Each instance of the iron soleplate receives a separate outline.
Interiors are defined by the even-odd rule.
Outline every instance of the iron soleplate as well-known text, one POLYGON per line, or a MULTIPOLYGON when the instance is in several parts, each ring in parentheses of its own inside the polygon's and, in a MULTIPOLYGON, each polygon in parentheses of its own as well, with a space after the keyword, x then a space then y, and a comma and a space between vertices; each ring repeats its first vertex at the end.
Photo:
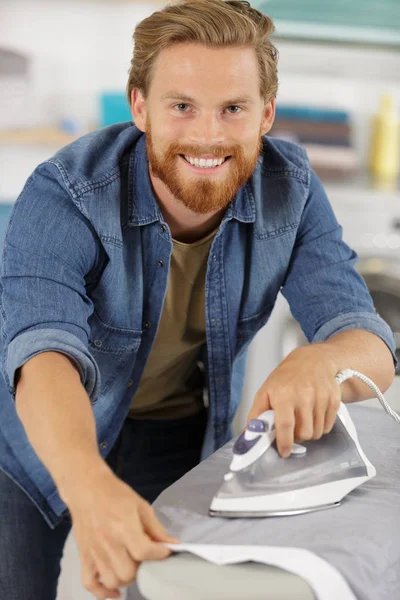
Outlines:
POLYGON ((287 510, 273 511, 259 511, 255 512, 249 511, 223 511, 209 509, 209 516, 214 517, 241 518, 261 518, 265 517, 288 516, 303 514, 337 507, 341 505, 341 501, 335 502, 310 508, 303 508, 287 510))

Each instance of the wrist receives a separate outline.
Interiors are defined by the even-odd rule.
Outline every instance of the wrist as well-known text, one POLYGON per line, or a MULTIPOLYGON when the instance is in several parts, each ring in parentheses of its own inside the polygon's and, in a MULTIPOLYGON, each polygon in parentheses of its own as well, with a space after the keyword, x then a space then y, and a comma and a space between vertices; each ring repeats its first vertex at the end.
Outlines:
POLYGON ((335 347, 331 347, 325 342, 319 342, 317 343, 309 344, 295 349, 286 357, 285 361, 293 361, 301 363, 301 368, 305 368, 304 363, 306 363, 306 367, 312 368, 317 363, 322 366, 327 375, 335 377, 341 369, 340 362, 340 355, 335 347))
POLYGON ((81 461, 79 467, 72 472, 70 471, 59 479, 56 483, 60 497, 68 505, 74 502, 75 498, 79 498, 85 491, 91 488, 96 480, 107 475, 113 474, 112 470, 107 463, 103 460, 101 456, 97 456, 85 461, 81 461))

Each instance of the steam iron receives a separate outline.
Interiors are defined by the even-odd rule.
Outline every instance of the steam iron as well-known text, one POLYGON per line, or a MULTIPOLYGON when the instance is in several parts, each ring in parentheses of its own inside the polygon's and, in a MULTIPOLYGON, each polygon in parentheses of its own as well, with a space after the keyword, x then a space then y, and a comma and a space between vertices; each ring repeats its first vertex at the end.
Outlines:
MULTIPOLYGON (((320 439, 294 444, 291 455, 284 460, 277 451, 273 409, 266 411, 250 421, 233 446, 233 454, 229 472, 225 474, 222 485, 212 500, 209 510, 209 516, 228 517, 259 517, 295 515, 339 506, 344 496, 376 475, 376 470, 362 451, 354 424, 345 405, 341 403, 334 426, 331 431, 320 439)), ((363 375, 351 370, 346 370, 338 374, 336 379, 339 383, 355 375, 373 388, 386 411, 400 424, 400 418, 390 407, 375 384, 363 375)))

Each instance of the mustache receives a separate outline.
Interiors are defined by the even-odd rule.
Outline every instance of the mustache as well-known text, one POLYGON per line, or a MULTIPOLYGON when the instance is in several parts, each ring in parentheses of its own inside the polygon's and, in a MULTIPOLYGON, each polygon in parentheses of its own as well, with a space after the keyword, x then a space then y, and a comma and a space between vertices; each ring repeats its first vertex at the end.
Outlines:
POLYGON ((172 144, 168 150, 168 155, 177 155, 175 154, 190 156, 196 158, 200 158, 205 155, 210 156, 216 159, 223 158, 230 156, 235 156, 238 152, 238 148, 200 148, 197 146, 186 146, 184 147, 177 144, 172 144))

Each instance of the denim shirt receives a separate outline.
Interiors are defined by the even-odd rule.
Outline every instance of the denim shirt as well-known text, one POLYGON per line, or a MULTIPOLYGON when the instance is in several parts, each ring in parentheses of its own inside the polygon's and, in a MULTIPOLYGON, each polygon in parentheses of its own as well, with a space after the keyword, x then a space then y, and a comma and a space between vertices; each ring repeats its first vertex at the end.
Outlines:
MULTIPOLYGON (((1 366, 6 386, 0 400, 0 467, 26 492, 53 529, 67 510, 49 473, 30 444, 15 409, 15 371, 32 357, 46 350, 67 354, 77 365, 95 417, 99 453, 105 458, 113 445, 126 417, 157 332, 167 287, 172 244, 171 233, 153 193, 149 175, 145 135, 130 122, 113 125, 81 137, 38 166, 27 181, 12 210, 3 247, 1 279, 1 366)), ((207 263, 205 302, 206 342, 199 357, 205 366, 205 385, 209 397, 208 422, 202 450, 202 460, 232 438, 231 424, 241 397, 248 344, 268 319, 280 290, 310 342, 320 342, 341 331, 357 328, 368 330, 380 336, 396 356, 393 335, 387 324, 377 315, 365 283, 354 267, 357 256, 342 240, 342 232, 320 182, 312 170, 305 151, 298 145, 264 136, 262 153, 251 178, 240 188, 227 209, 212 244, 207 263)))

